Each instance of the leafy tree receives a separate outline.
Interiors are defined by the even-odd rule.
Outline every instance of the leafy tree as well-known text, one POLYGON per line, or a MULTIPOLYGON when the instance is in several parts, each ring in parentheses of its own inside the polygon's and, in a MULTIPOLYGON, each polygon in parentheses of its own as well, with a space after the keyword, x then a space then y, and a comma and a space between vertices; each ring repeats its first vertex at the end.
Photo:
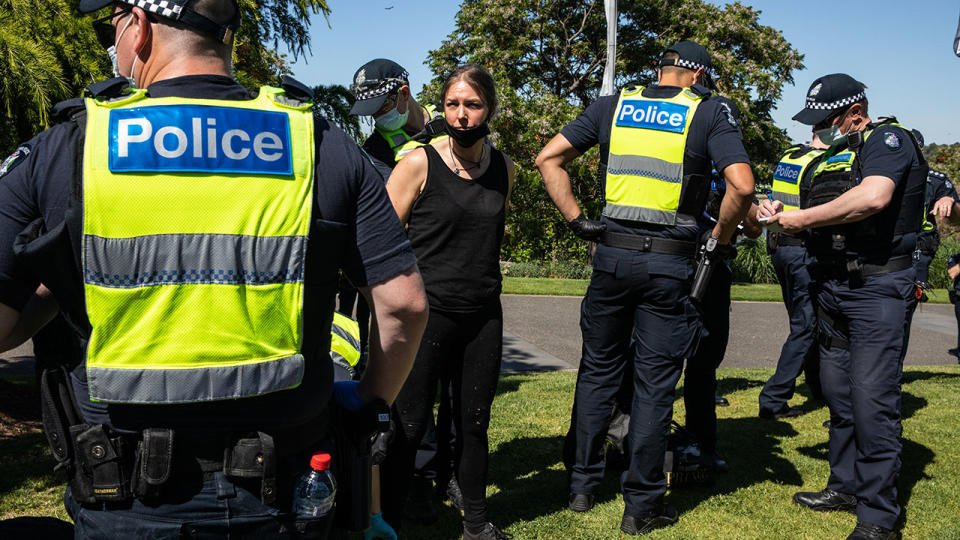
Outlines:
MULTIPOLYGON (((0 156, 5 156, 20 142, 49 127, 51 106, 59 101, 80 95, 86 85, 110 77, 111 67, 107 55, 99 45, 90 24, 91 17, 78 14, 76 0, 0 0, 0 106, 5 114, 0 117, 0 156)), ((240 0, 243 23, 237 34, 234 56, 237 79, 249 88, 278 83, 280 75, 289 71, 285 58, 276 51, 282 42, 295 57, 309 53, 309 15, 330 12, 325 0, 240 0)))
POLYGON ((315 113, 331 121, 342 129, 355 140, 360 142, 363 136, 358 116, 348 114, 355 98, 347 88, 341 85, 335 84, 331 85, 320 85, 313 88, 315 113))
MULTIPOLYGON (((602 0, 463 0, 454 30, 430 56, 428 63, 437 76, 423 93, 434 99, 446 74, 465 61, 484 65, 497 81, 502 110, 493 124, 495 144, 518 162, 518 183, 512 203, 519 210, 509 217, 503 257, 514 260, 585 257, 587 247, 570 233, 549 200, 533 164, 536 154, 561 128, 598 97, 606 55, 606 25, 602 0)), ((732 99, 741 107, 744 138, 760 182, 773 170, 770 166, 789 143, 785 131, 775 126, 770 114, 785 85, 793 82, 792 72, 802 67, 802 57, 775 29, 758 24, 758 11, 736 3, 721 8, 701 0, 639 0, 621 3, 617 50, 617 84, 621 86, 633 81, 648 84, 655 82, 655 61, 667 46, 682 39, 694 39, 711 51, 719 93, 732 99)), ((600 214, 601 186, 597 180, 599 157, 595 148, 568 167, 576 194, 590 216, 600 214)))

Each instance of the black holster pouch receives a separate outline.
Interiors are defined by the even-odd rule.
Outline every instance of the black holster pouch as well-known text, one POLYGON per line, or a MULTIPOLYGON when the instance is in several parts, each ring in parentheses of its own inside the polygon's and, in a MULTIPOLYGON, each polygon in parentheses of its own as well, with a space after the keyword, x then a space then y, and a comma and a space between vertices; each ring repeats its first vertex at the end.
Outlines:
POLYGON ((69 427, 81 423, 81 419, 69 379, 69 373, 66 367, 61 365, 44 369, 40 374, 40 385, 42 421, 51 452, 57 463, 55 470, 66 468, 69 470, 74 456, 69 427))
POLYGON ((954 289, 948 289, 948 293, 949 301, 952 304, 956 304, 958 300, 958 294, 956 290, 954 289))
POLYGON ((336 497, 336 524, 339 528, 355 532, 366 530, 370 526, 371 480, 371 436, 375 433, 389 431, 390 425, 390 409, 382 400, 376 400, 357 411, 349 411, 331 404, 331 408, 335 419, 334 426, 337 452, 333 458, 337 460, 338 486, 336 497))
POLYGON ((170 479, 173 466, 173 453, 174 433, 173 429, 157 428, 149 428, 142 431, 142 438, 138 443, 133 473, 133 491, 137 498, 148 501, 160 497, 163 485, 170 479))
POLYGON ((940 245, 940 235, 934 232, 935 233, 919 234, 917 237, 917 249, 921 254, 931 257, 935 255, 940 245))
POLYGON ((224 450, 223 467, 224 475, 231 478, 250 479, 256 479, 260 481, 261 489, 261 499, 264 504, 271 504, 276 500, 277 478, 277 454, 273 437, 263 432, 256 432, 236 439, 232 444, 228 444, 224 450))
POLYGON ((129 463, 134 453, 126 437, 111 437, 106 427, 101 424, 91 426, 87 424, 80 424, 69 427, 75 457, 75 470, 70 480, 70 484, 74 499, 81 503, 89 503, 109 501, 123 502, 130 499, 132 495, 130 488, 132 482, 127 473, 132 469, 129 463))

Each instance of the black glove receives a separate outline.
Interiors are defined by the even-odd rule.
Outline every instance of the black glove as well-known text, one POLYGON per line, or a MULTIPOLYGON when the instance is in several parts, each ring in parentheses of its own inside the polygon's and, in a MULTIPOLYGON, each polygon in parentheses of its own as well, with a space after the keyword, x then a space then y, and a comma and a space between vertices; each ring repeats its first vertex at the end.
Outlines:
POLYGON ((575 218, 567 223, 570 229, 580 238, 587 241, 597 241, 602 233, 606 230, 606 225, 598 221, 586 219, 582 213, 575 218))
MULTIPOLYGON (((706 252, 707 256, 711 258, 711 260, 732 260, 736 258, 737 254, 737 248, 732 243, 726 244, 720 244, 718 243, 712 251, 706 252)), ((712 237, 712 230, 707 229, 701 236, 700 241, 701 245, 706 245, 707 241, 712 237)))

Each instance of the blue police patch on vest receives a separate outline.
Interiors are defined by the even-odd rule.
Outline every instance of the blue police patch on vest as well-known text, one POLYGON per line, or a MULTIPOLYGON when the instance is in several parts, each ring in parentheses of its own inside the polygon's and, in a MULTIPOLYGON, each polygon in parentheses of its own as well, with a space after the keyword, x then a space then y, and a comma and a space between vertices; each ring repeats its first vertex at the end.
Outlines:
POLYGON ((839 154, 829 158, 825 163, 830 164, 840 162, 844 162, 849 161, 852 156, 852 153, 842 153, 844 154, 839 154))
POLYGON ((661 101, 624 100, 617 112, 616 126, 634 127, 679 133, 684 131, 689 107, 684 105, 661 101))
POLYGON ((776 180, 794 184, 798 182, 802 168, 802 166, 780 162, 775 169, 774 178, 776 180))
POLYGON ((109 168, 111 172, 157 172, 164 171, 292 175, 292 151, 288 116, 283 113, 236 108, 195 105, 164 105, 115 110, 110 112, 109 127, 109 168))

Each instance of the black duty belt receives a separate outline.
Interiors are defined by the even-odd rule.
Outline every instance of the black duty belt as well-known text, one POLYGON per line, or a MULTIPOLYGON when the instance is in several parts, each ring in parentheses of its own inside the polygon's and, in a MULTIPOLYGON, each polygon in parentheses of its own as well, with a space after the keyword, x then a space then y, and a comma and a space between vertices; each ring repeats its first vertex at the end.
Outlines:
POLYGON ((850 260, 840 259, 832 259, 818 260, 818 265, 822 271, 830 275, 845 274, 862 278, 869 276, 891 273, 907 269, 913 266, 912 256, 908 255, 899 255, 889 259, 887 263, 881 265, 866 263, 862 263, 855 259, 850 260))
POLYGON ((697 243, 692 241, 687 241, 606 231, 601 234, 600 243, 610 247, 626 249, 643 252, 649 252, 673 255, 679 255, 692 258, 696 255, 697 243))
POLYGON ((803 240, 795 236, 790 235, 786 233, 773 233, 777 236, 774 237, 774 242, 777 247, 788 246, 803 246, 804 244, 803 240))

